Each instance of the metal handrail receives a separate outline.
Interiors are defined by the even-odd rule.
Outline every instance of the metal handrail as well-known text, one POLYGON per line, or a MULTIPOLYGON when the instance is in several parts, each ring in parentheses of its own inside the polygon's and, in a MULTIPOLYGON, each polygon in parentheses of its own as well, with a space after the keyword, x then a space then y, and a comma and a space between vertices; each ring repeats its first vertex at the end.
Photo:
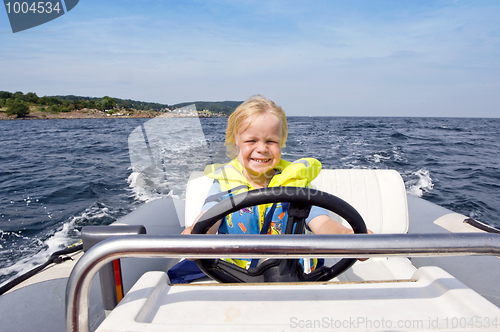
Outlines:
POLYGON ((455 233, 453 234, 395 234, 359 235, 290 235, 272 236, 250 235, 231 236, 211 235, 177 235, 163 236, 141 235, 122 236, 106 240, 98 244, 85 253, 76 264, 69 278, 66 290, 66 331, 89 331, 88 313, 89 297, 91 281, 102 266, 116 259, 129 257, 199 258, 264 258, 346 257, 359 258, 378 256, 430 256, 453 255, 491 255, 500 256, 500 234, 470 233, 455 233))

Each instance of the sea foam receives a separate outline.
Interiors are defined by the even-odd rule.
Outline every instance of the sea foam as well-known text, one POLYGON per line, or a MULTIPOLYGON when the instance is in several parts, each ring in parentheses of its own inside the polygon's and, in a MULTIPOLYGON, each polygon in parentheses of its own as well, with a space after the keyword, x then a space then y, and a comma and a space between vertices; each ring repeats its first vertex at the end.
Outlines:
POLYGON ((433 189, 434 185, 432 179, 428 170, 423 168, 411 173, 407 178, 405 182, 406 189, 408 193, 415 196, 422 197, 425 193, 429 192, 433 189))

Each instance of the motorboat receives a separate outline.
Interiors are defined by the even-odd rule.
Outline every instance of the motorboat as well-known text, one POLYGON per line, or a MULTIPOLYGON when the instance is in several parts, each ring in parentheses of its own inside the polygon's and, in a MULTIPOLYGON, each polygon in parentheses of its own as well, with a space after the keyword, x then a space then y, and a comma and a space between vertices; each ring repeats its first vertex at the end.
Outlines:
MULTIPOLYGON (((226 200, 205 214, 206 220, 217 219, 223 214, 238 210, 246 205, 287 199, 298 206, 319 205, 331 211, 331 217, 359 231, 357 217, 375 234, 333 235, 295 234, 278 235, 179 235, 185 227, 191 225, 199 212, 213 180, 200 171, 190 172, 184 198, 165 197, 151 201, 109 226, 88 226, 82 232, 84 254, 81 250, 69 255, 72 259, 51 265, 0 297, 2 321, 1 331, 164 331, 168 330, 205 331, 338 331, 405 331, 409 330, 434 331, 500 331, 500 287, 496 284, 500 273, 500 231, 496 229, 407 193, 401 175, 394 170, 366 169, 323 169, 310 188, 272 188, 226 200), (202 260, 209 276, 187 283, 172 283, 167 272, 182 259, 202 260), (220 258, 258 258, 261 269, 247 278, 220 264, 220 258), (308 278, 318 270, 297 273, 295 268, 287 270, 288 262, 322 257, 326 266, 319 278, 308 278), (234 280, 226 283, 225 274, 234 280)), ((151 152, 151 134, 142 149, 151 152)), ((137 130, 145 138, 149 128, 143 126, 137 130)), ((154 152, 136 160, 153 160, 154 152)))

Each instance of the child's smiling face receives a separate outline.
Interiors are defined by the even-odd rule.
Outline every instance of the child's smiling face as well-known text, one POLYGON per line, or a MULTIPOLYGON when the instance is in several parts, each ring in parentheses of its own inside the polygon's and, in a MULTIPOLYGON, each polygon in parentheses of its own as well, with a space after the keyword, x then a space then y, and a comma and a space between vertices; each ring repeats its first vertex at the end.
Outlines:
POLYGON ((281 158, 281 122, 279 117, 267 112, 247 120, 242 125, 244 130, 236 134, 236 143, 239 148, 238 158, 245 170, 245 176, 255 188, 266 186, 274 174, 274 168, 279 162, 281 158))

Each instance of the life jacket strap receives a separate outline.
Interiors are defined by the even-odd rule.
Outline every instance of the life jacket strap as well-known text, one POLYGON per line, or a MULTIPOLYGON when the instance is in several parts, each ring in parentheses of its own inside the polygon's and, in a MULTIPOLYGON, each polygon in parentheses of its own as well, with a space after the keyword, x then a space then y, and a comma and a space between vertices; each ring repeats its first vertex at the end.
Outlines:
MULTIPOLYGON (((261 235, 268 234, 270 226, 275 210, 277 206, 277 203, 274 203, 266 215, 264 221, 264 223, 261 229, 260 233, 261 235)), ((258 265, 259 259, 252 259, 251 262, 250 267, 255 267, 258 265)), ((282 203, 282 206, 283 212, 286 212, 288 208, 289 203, 282 203)))

